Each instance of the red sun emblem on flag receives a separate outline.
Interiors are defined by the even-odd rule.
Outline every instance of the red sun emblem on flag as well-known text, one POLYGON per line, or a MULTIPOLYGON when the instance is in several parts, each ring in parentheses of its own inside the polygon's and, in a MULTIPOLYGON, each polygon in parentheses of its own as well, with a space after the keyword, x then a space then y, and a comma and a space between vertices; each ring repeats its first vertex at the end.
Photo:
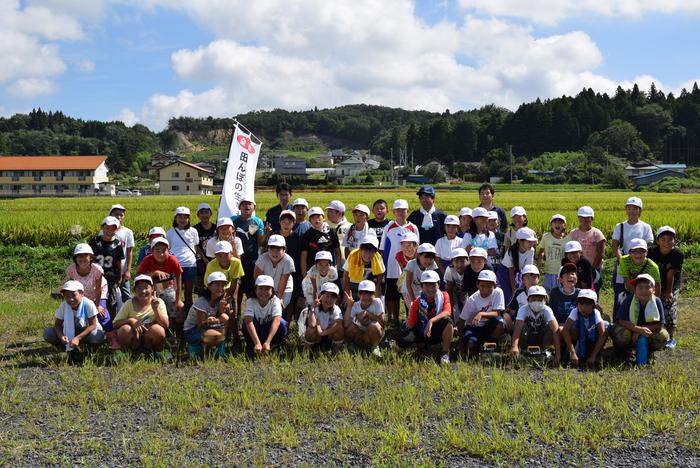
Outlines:
POLYGON ((255 149, 250 139, 244 135, 237 135, 237 140, 240 146, 244 149, 250 154, 255 154, 255 149))

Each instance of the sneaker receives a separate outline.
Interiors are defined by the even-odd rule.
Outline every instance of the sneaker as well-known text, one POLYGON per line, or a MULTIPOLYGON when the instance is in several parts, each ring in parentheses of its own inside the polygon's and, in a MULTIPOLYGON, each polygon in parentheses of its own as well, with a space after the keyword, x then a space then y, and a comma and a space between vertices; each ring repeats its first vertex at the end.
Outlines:
POLYGON ((675 338, 671 337, 667 342, 665 346, 668 349, 675 349, 677 345, 675 338))
POLYGON ((442 355, 440 359, 440 363, 443 364, 449 365, 450 363, 450 359, 449 354, 446 353, 442 355))
POLYGON ((372 354, 375 358, 380 359, 382 358, 382 354, 380 349, 379 346, 375 346, 372 350, 372 354))

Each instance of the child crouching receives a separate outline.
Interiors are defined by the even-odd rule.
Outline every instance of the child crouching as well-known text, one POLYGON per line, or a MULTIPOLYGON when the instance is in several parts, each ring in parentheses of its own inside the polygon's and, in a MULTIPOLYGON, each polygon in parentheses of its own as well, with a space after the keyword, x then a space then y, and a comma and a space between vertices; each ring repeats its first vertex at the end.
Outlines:
POLYGON ((197 299, 190 309, 183 327, 184 335, 188 345, 188 354, 190 358, 197 358, 201 356, 202 346, 216 349, 216 356, 221 358, 225 357, 225 329, 229 319, 230 309, 226 295, 226 289, 230 279, 222 272, 212 272, 206 279, 207 287, 197 299))

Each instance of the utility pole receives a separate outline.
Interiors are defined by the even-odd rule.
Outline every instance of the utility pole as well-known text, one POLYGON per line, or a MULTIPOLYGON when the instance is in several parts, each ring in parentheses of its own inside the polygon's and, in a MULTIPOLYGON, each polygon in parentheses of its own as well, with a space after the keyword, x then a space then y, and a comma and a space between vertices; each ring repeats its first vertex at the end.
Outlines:
POLYGON ((512 145, 509 144, 508 147, 509 151, 510 179, 510 183, 512 186, 513 180, 513 162, 512 145))

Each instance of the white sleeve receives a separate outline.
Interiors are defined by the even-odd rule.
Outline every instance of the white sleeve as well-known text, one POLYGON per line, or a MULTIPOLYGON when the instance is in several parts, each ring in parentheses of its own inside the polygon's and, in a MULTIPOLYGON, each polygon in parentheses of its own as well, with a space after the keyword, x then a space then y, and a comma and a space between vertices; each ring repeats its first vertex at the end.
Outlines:
POLYGON ((508 268, 509 268, 513 267, 512 256, 510 250, 508 250, 505 254, 502 260, 502 265, 508 268))
POLYGON ((280 300, 275 295, 272 300, 273 300, 272 308, 271 312, 271 316, 274 317, 282 316, 282 304, 280 300))
POLYGON ((568 319, 574 322, 576 322, 578 318, 578 311, 576 307, 572 308, 570 313, 568 317, 568 319))
MULTIPOLYGON (((603 322, 603 320, 599 310, 595 309, 594 310, 594 322, 597 326, 597 324, 603 322)), ((576 310, 575 308, 574 310, 576 310)))
POLYGON ((542 313, 544 313, 546 322, 548 323, 556 319, 552 310, 550 307, 546 306, 542 313))
POLYGON ((466 250, 468 248, 466 247, 471 247, 472 238, 470 234, 469 233, 465 233, 462 239, 461 245, 461 249, 462 248, 466 250))
POLYGON ((215 250, 214 246, 215 244, 216 238, 212 238, 208 240, 207 239, 206 248, 206 253, 205 251, 206 256, 210 258, 214 258, 215 256, 215 250))
POLYGON ((650 225, 646 223, 645 227, 644 238, 648 243, 652 243, 654 240, 653 232, 650 225))
POLYGON ((372 310, 371 312, 376 315, 380 315, 384 314, 384 308, 381 299, 377 298, 376 297, 373 301, 372 306, 372 310))
POLYGON ((193 237, 193 245, 196 246, 199 244, 199 236, 197 230, 193 228, 190 228, 190 231, 193 237))
POLYGON ((502 289, 497 287, 494 291, 494 297, 493 301, 492 310, 501 311, 505 311, 505 304, 504 295, 502 289))
POLYGON ((529 306, 525 305, 523 306, 522 306, 518 309, 516 317, 516 321, 521 320, 519 321, 524 321, 528 314, 528 310, 529 306))
POLYGON ((135 246, 134 237, 133 231, 130 229, 128 229, 125 243, 125 247, 128 248, 132 248, 135 246))
POLYGON ((472 298, 470 296, 465 302, 465 303, 461 312, 459 316, 459 319, 466 321, 473 315, 473 311, 474 307, 473 306, 474 302, 472 298))
POLYGON ((234 242, 236 251, 239 257, 243 255, 244 251, 243 250, 242 241, 238 236, 234 236, 235 240, 234 242))
POLYGON ((488 243, 488 248, 491 249, 497 249, 497 241, 495 237, 495 234, 491 232, 489 232, 488 243))
POLYGON ((616 223, 613 230, 612 238, 613 240, 617 240, 619 243, 620 237, 620 228, 621 224, 620 223, 616 223))
POLYGON ((85 305, 86 313, 87 318, 91 318, 97 315, 98 313, 97 307, 95 306, 94 302, 89 299, 85 301, 85 305))
POLYGON ((246 300, 245 309, 243 316, 246 317, 254 317, 255 315, 255 308, 254 299, 252 298, 246 300))
POLYGON ((292 257, 287 254, 285 254, 285 259, 287 263, 285 270, 283 273, 294 273, 296 272, 294 262, 292 258, 292 257))

